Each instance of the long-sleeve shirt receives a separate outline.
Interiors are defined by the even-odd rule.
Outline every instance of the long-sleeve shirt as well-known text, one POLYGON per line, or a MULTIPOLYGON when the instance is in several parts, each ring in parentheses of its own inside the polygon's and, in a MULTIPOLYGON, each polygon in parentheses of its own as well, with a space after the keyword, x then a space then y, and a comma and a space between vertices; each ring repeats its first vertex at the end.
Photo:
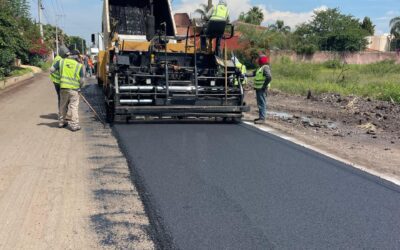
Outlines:
MULTIPOLYGON (((272 80, 272 76, 271 69, 269 65, 263 65, 262 67, 264 76, 266 77, 265 82, 263 87, 266 88, 268 85, 272 80)), ((256 75, 257 70, 249 74, 246 74, 246 76, 251 77, 255 77, 256 75)))
MULTIPOLYGON (((52 73, 56 71, 59 71, 60 69, 60 61, 62 60, 59 61, 50 68, 50 72, 52 73)), ((81 87, 83 86, 84 82, 84 71, 83 67, 82 67, 79 73, 80 76, 80 80, 79 80, 81 87)))

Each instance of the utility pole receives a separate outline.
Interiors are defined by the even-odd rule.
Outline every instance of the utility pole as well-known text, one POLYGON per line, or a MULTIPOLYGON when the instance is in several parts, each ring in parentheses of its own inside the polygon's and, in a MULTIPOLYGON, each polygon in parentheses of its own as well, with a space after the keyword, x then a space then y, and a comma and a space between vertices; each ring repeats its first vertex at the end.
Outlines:
POLYGON ((81 54, 84 55, 85 54, 84 51, 84 39, 81 39, 81 46, 82 50, 81 54))
POLYGON ((42 4, 42 0, 38 0, 38 14, 39 26, 40 30, 41 42, 43 43, 44 40, 43 27, 41 20, 42 10, 44 9, 42 4))
POLYGON ((59 56, 59 48, 58 33, 58 27, 56 23, 56 55, 59 56))

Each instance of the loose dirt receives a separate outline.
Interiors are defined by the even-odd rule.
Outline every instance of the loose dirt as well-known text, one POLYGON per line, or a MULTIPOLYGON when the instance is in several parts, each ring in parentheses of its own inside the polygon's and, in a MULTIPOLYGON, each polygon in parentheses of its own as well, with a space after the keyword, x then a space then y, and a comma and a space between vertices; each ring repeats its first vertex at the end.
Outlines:
MULTIPOLYGON (((297 95, 291 95, 275 91, 268 91, 268 114, 267 125, 279 130, 305 142, 329 152, 356 164, 359 164, 383 174, 400 179, 400 105, 393 103, 352 96, 342 96, 335 94, 326 94, 306 97, 297 95)), ((249 90, 246 96, 246 101, 251 107, 251 112, 245 115, 245 119, 251 120, 258 116, 255 98, 255 91, 249 90)))
POLYGON ((28 84, 19 86, 0 95, 0 245, 0 249, 154 249, 154 245, 149 235, 150 225, 137 192, 131 181, 131 175, 126 161, 109 129, 93 119, 93 115, 82 102, 80 114, 82 130, 75 133, 57 127, 57 112, 55 91, 46 74, 42 74, 28 84))

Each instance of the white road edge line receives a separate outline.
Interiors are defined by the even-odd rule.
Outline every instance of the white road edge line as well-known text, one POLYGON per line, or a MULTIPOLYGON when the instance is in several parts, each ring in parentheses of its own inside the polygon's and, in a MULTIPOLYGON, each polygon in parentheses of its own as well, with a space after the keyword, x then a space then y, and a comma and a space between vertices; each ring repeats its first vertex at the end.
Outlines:
POLYGON ((244 121, 243 123, 251 126, 279 137, 283 139, 294 143, 303 147, 324 155, 341 162, 368 173, 390 182, 400 187, 400 179, 380 173, 374 170, 372 170, 362 165, 356 164, 345 159, 318 148, 301 141, 293 137, 284 134, 266 125, 256 125, 250 122, 244 121))

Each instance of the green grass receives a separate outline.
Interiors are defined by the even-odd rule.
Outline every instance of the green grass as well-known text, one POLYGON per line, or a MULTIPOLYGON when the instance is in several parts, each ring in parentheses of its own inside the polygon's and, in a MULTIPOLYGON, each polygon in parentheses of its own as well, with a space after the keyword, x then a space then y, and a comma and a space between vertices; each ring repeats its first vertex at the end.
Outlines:
POLYGON ((43 62, 39 64, 39 67, 44 71, 48 70, 51 66, 52 65, 51 62, 43 62))
POLYGON ((400 65, 396 64, 392 61, 387 61, 366 65, 342 65, 335 62, 329 62, 321 64, 293 63, 285 61, 272 65, 273 80, 270 87, 289 93, 306 95, 309 89, 313 94, 330 93, 335 93, 343 95, 353 95, 388 101, 393 100, 400 104, 400 65))
POLYGON ((20 67, 13 69, 11 72, 9 77, 12 77, 21 76, 28 73, 32 72, 32 69, 28 68, 18 68, 20 67))

